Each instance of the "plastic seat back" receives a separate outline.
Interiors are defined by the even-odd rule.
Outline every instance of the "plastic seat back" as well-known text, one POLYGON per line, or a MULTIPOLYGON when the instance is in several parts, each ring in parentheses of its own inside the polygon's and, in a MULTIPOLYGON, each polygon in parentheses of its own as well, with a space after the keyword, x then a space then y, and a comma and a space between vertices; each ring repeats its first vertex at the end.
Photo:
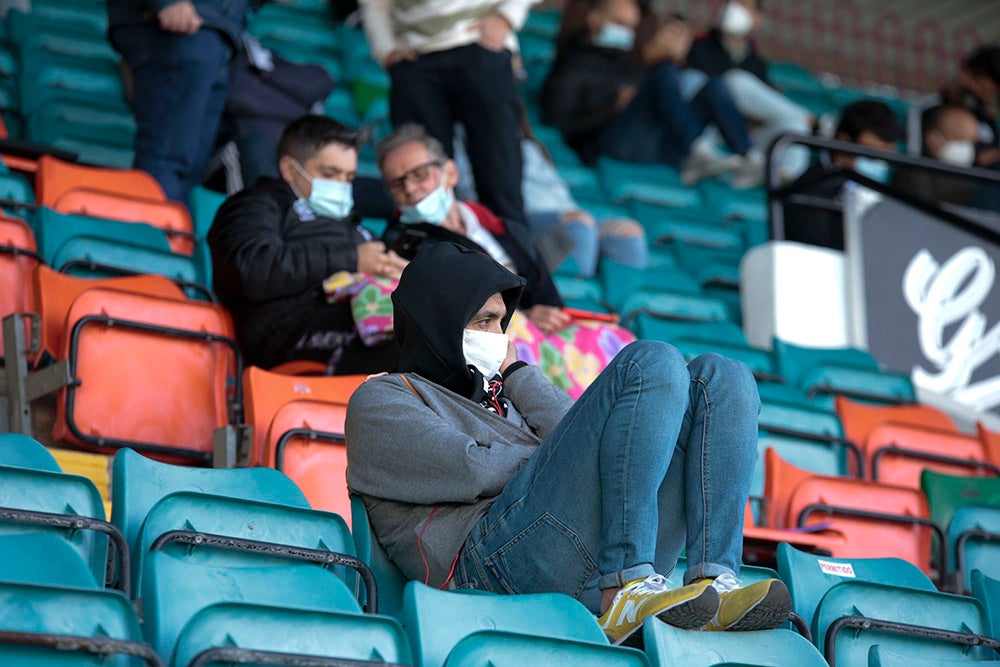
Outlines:
MULTIPOLYGON (((137 590, 144 560, 157 540, 170 531, 183 530, 276 544, 355 555, 355 549, 349 528, 341 517, 332 513, 280 504, 183 491, 179 491, 165 496, 150 509, 139 531, 136 550, 133 556, 134 590, 137 590)), ((240 566, 261 562, 265 554, 234 551, 219 551, 217 564, 231 563, 240 566)), ((278 558, 277 563, 288 562, 278 558)))
POLYGON ((217 210, 227 198, 225 194, 216 192, 201 186, 197 186, 192 189, 189 203, 193 221, 194 231, 198 238, 205 239, 214 220, 217 210))
POLYGON ((67 335, 59 358, 69 359, 72 378, 78 382, 59 391, 53 437, 103 452, 131 445, 155 454, 205 462, 211 461, 214 430, 229 423, 230 390, 238 376, 239 357, 230 317, 221 307, 209 303, 159 297, 94 287, 76 297, 66 316, 67 335))
POLYGON ((350 498, 352 514, 352 534, 355 544, 355 554, 370 567, 376 580, 379 594, 379 613, 403 619, 403 597, 407 579, 401 571, 391 560, 377 539, 368 519, 362 498, 352 495, 350 498))
POLYGON ((122 291, 176 299, 183 298, 183 293, 177 285, 165 277, 149 275, 96 279, 91 279, 65 275, 45 266, 38 266, 33 273, 33 299, 40 317, 40 346, 37 358, 45 356, 60 358, 68 332, 65 327, 67 315, 75 299, 86 290, 98 287, 104 287, 122 291))
POLYGON ((83 588, 99 589, 103 587, 103 577, 100 583, 96 580, 90 564, 85 562, 74 546, 61 537, 48 533, 23 533, 21 534, 0 534, 0 551, 3 555, 2 567, 0 567, 0 581, 25 583, 52 586, 65 586, 83 588))
POLYGON ((131 551, 138 553, 139 548, 138 539, 140 527, 155 504, 169 494, 187 491, 303 508, 309 508, 308 502, 294 483, 286 476, 274 470, 265 468, 233 469, 199 469, 162 463, 143 456, 130 449, 121 449, 115 456, 113 466, 112 521, 123 533, 131 551))
POLYGON ((934 660, 977 660, 992 656, 984 649, 932 638, 919 634, 905 635, 883 630, 877 625, 865 627, 859 623, 840 630, 834 638, 827 635, 838 620, 847 617, 861 617, 959 633, 986 634, 989 629, 984 611, 976 599, 934 591, 924 591, 856 580, 849 580, 832 587, 819 603, 813 622, 814 643, 827 646, 827 658, 843 665, 867 664, 869 649, 874 645, 881 645, 887 650, 934 660))
POLYGON ((186 666, 203 651, 221 647, 227 650, 248 650, 349 660, 410 664, 412 659, 407 639, 398 622, 390 618, 349 613, 323 612, 232 603, 222 603, 209 606, 196 613, 184 628, 178 639, 173 662, 177 667, 186 666))
POLYGON ((920 427, 890 423, 882 423, 873 427, 862 447, 866 454, 869 478, 883 483, 919 489, 921 471, 927 469, 950 475, 978 476, 995 477, 1000 469, 987 462, 982 444, 978 438, 948 431, 936 431, 920 427), (954 459, 952 463, 942 459, 954 459))
POLYGON ((977 569, 987 576, 1000 579, 1000 507, 977 505, 965 505, 957 509, 948 528, 948 540, 954 551, 954 562, 961 590, 966 591, 971 587, 971 571, 977 569))
POLYGON ((670 665, 683 665, 687 667, 712 667, 716 665, 749 664, 761 667, 784 667, 792 664, 803 667, 821 667, 828 665, 820 652, 802 636, 792 631, 781 629, 733 633, 709 633, 680 630, 653 618, 645 622, 643 628, 644 649, 653 667, 666 667, 670 665))
POLYGON ((425 667, 439 667, 444 664, 450 652, 461 639, 485 627, 506 632, 547 638, 553 640, 572 640, 607 645, 607 640, 594 615, 579 602, 568 596, 557 594, 536 594, 512 596, 437 590, 418 582, 409 582, 404 593, 404 624, 418 662, 425 667))
POLYGON ((450 652, 445 663, 445 667, 520 667, 524 665, 571 664, 577 667, 643 667, 649 665, 646 655, 635 649, 615 647, 587 642, 525 635, 494 630, 478 630, 462 638, 450 652))
POLYGON ((1000 640, 1000 578, 989 577, 979 570, 971 570, 971 593, 983 606, 990 621, 991 636, 1000 640))
POLYGON ((814 348, 795 345, 776 338, 773 342, 773 351, 780 374, 790 382, 801 386, 807 374, 821 367, 835 367, 874 371, 878 371, 878 364, 871 355, 861 350, 852 348, 814 348))
POLYGON ((55 473, 62 472, 60 465, 52 455, 42 444, 30 437, 19 433, 2 433, 0 437, 0 466, 18 467, 55 473))
POLYGON ((977 429, 978 435, 984 447, 988 460, 995 465, 1000 466, 1000 432, 995 432, 988 429, 981 423, 977 423, 977 429))
POLYGON ((218 550, 212 548, 168 545, 164 550, 154 551, 146 555, 141 584, 141 599, 147 639, 168 664, 173 664, 174 648, 183 630, 197 613, 209 606, 221 603, 234 602, 307 610, 361 613, 353 594, 335 573, 317 564, 290 561, 278 566, 271 562, 234 568, 228 563, 218 565, 218 550))
POLYGON ((932 520, 943 528, 948 528, 956 510, 965 505, 986 505, 1000 507, 1000 478, 985 477, 952 476, 929 470, 923 470, 920 480, 921 487, 927 499, 932 520))
MULTIPOLYGON (((90 480, 80 476, 23 468, 0 466, 0 507, 62 515, 85 517, 101 520, 105 519, 104 506, 98 490, 90 480)), ((82 559, 89 564, 95 581, 104 583, 108 554, 108 538, 103 534, 91 531, 47 526, 43 525, 0 521, 0 534, 48 533, 59 536, 72 546, 82 559)))
POLYGON ((40 205, 53 208, 61 197, 69 191, 79 189, 163 202, 167 200, 158 182, 146 172, 136 169, 123 170, 84 166, 66 162, 50 156, 42 156, 38 161, 36 176, 36 198, 40 205))
POLYGON ((831 588, 845 581, 856 580, 890 585, 917 590, 932 591, 937 590, 930 579, 913 564, 897 558, 837 558, 806 553, 787 544, 780 544, 777 551, 777 567, 781 578, 787 585, 792 597, 794 611, 811 624, 820 601, 831 588))
POLYGON ((164 231, 147 224, 131 223, 108 219, 61 213, 49 208, 40 208, 35 211, 31 224, 37 242, 40 255, 54 268, 61 270, 69 260, 88 257, 78 251, 71 253, 67 247, 73 240, 86 239, 94 242, 102 241, 130 248, 143 248, 168 253, 172 252, 164 231))
POLYGON ((149 200, 81 188, 70 190, 61 195, 53 205, 53 209, 61 213, 82 215, 126 222, 139 222, 148 224, 166 232, 171 250, 184 255, 192 255, 194 248, 194 231, 191 217, 186 207, 180 203, 158 200, 149 200))
POLYGON ((950 665, 967 665, 971 663, 977 665, 1000 664, 1000 660, 973 660, 969 658, 944 659, 940 657, 926 657, 922 655, 908 654, 903 654, 892 651, 881 645, 876 644, 869 647, 867 667, 944 667, 950 665))
MULTIPOLYGON (((33 294, 31 288, 31 276, 34 269, 41 261, 33 234, 28 224, 19 219, 5 217, 0 213, 0 282, 4 287, 0 292, 0 320, 13 313, 22 313, 34 311, 33 294)), ((2 330, 0 330, 0 360, 4 355, 2 330)))
POLYGON ((868 405, 838 395, 835 402, 835 409, 841 420, 846 438, 860 446, 866 441, 872 429, 878 424, 887 422, 924 427, 935 430, 957 432, 958 430, 951 418, 941 410, 927 405, 885 406, 868 405))

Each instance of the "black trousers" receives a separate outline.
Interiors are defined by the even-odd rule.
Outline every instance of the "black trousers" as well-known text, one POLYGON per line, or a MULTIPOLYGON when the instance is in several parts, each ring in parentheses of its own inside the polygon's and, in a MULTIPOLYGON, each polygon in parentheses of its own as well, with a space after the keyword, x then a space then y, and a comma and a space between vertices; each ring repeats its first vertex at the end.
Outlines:
POLYGON ((389 68, 392 85, 390 96, 391 119, 395 128, 405 123, 418 123, 443 144, 447 153, 453 156, 453 130, 455 123, 460 123, 466 128, 470 161, 480 202, 502 218, 525 219, 521 189, 522 169, 519 97, 508 51, 494 52, 474 44, 445 51, 421 55, 414 62, 402 61, 389 68))

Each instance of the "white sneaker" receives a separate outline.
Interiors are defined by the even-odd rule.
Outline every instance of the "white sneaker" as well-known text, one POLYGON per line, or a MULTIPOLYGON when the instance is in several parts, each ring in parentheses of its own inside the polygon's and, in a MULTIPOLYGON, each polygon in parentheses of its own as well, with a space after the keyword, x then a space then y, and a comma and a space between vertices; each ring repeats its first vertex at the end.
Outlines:
POLYGON ((750 189, 759 187, 765 183, 765 177, 766 159, 760 151, 752 148, 745 156, 740 156, 742 161, 739 167, 733 170, 730 182, 730 186, 735 189, 750 189))
POLYGON ((699 138, 692 144, 690 152, 682 165, 680 176, 682 183, 689 186, 693 185, 702 179, 732 171, 740 167, 745 161, 742 156, 730 154, 723 154, 707 141, 699 138))

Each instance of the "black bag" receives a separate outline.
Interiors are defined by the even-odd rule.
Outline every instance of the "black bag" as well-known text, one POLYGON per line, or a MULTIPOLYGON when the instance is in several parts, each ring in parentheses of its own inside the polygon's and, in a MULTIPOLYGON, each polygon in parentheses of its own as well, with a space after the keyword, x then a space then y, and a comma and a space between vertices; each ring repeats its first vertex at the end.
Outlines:
POLYGON ((336 82, 323 67, 318 65, 293 63, 272 52, 273 69, 269 71, 258 69, 251 62, 245 51, 241 49, 231 63, 229 90, 225 113, 235 117, 266 118, 289 122, 309 112, 317 102, 323 102, 333 90, 336 82))

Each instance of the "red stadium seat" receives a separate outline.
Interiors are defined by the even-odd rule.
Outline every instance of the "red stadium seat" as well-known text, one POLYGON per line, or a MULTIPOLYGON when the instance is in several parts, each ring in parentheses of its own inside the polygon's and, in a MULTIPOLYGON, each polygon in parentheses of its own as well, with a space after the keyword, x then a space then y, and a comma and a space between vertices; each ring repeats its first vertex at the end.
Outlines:
POLYGON ((1000 466, 1000 432, 995 432, 988 429, 980 422, 977 427, 979 438, 983 445, 986 457, 990 462, 997 466, 1000 466))
MULTIPOLYGON (((41 259, 36 252, 37 248, 34 237, 28 225, 20 219, 0 216, 0 284, 4 285, 0 292, 0 320, 13 313, 26 313, 34 310, 33 293, 31 287, 31 276, 36 266, 40 265, 41 259)), ((4 358, 3 333, 0 329, 0 359, 4 358)))
POLYGON ((959 476, 996 476, 1000 470, 986 458, 983 444, 978 438, 949 431, 943 432, 920 427, 890 423, 883 423, 874 427, 862 447, 865 452, 870 479, 881 483, 920 489, 921 470, 928 469, 945 474, 959 476))
POLYGON ((835 557, 899 557, 914 563, 931 577, 932 528, 926 499, 919 490, 845 478, 818 475, 796 467, 780 458, 774 450, 766 450, 765 495, 769 527, 789 529, 813 527, 817 529, 829 528, 843 535, 845 541, 831 554, 835 557))
POLYGON ((349 521, 351 514, 346 479, 346 450, 344 440, 344 425, 347 403, 352 393, 365 379, 364 375, 321 377, 283 375, 250 366, 243 373, 243 383, 247 423, 254 429, 249 464, 276 468, 295 480, 314 508, 336 512, 349 521))
POLYGON ((54 209, 60 198, 68 192, 79 189, 163 202, 167 200, 159 183, 146 172, 134 169, 111 169, 79 165, 63 161, 48 155, 44 155, 38 159, 35 181, 36 204, 54 209))

